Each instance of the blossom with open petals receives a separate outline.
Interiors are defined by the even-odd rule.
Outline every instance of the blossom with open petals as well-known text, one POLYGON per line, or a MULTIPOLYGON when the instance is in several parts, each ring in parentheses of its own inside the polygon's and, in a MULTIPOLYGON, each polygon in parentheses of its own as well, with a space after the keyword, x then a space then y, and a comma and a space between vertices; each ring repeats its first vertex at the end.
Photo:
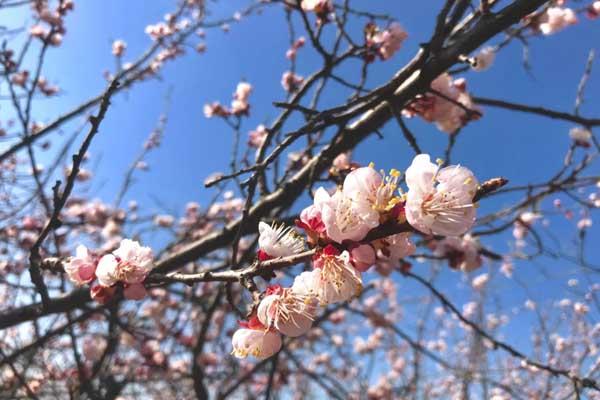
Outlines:
POLYGON ((392 22, 389 27, 382 31, 376 33, 372 38, 372 42, 378 46, 378 53, 382 60, 387 60, 393 56, 402 46, 403 42, 407 39, 408 35, 399 23, 395 22, 392 22))
POLYGON ((434 252, 437 256, 445 257, 448 259, 450 267, 464 272, 470 272, 482 266, 482 259, 480 253, 480 246, 478 241, 470 235, 466 235, 462 237, 447 237, 437 243, 434 252))
POLYGON ((371 166, 358 168, 349 173, 344 180, 343 188, 343 192, 347 197, 368 202, 374 210, 380 211, 386 211, 393 207, 400 199, 396 194, 400 172, 394 169, 392 169, 387 177, 384 171, 377 171, 371 166))
MULTIPOLYGON (((345 240, 358 241, 364 238, 369 231, 379 225, 379 214, 366 199, 358 197, 349 197, 342 191, 338 190, 334 195, 325 199, 321 205, 321 217, 326 229, 327 236, 335 242, 341 243, 345 240)), ((321 194, 329 196, 326 192, 321 194)))
POLYGON ((292 288, 282 288, 278 285, 267 288, 267 296, 262 299, 259 305, 257 312, 258 318, 262 324, 269 328, 274 328, 286 336, 295 337, 299 336, 307 332, 311 328, 317 302, 315 297, 304 294, 295 293, 292 288))
POLYGON ((493 47, 487 46, 482 49, 474 58, 475 59, 475 63, 472 68, 476 71, 483 71, 491 67, 494 61, 495 57, 495 51, 493 47))
POLYGON ((370 268, 374 264, 376 260, 376 254, 374 248, 368 244, 360 245, 355 247, 350 250, 351 262, 354 267, 360 272, 364 272, 370 268))
POLYGON ((544 35, 550 35, 578 22, 577 16, 573 10, 569 8, 555 7, 549 7, 541 17, 539 28, 544 35))
POLYGON ((99 261, 96 273, 100 285, 107 287, 112 286, 118 282, 122 282, 128 284, 138 284, 144 281, 145 278, 152 268, 153 258, 153 251, 148 247, 143 247, 136 241, 125 239, 121 241, 119 248, 112 253, 104 256, 99 261))
POLYGON ((583 127, 574 127, 569 131, 569 135, 576 145, 587 148, 590 147, 591 143, 592 134, 590 130, 583 127))
POLYGON ((331 0, 302 0, 301 4, 301 8, 306 11, 312 11, 318 14, 328 13, 333 9, 332 5, 331 0))
POLYGON ((515 239, 520 240, 524 239, 527 235, 531 227, 534 222, 542 217, 539 213, 525 211, 518 216, 513 225, 513 235, 515 239))
POLYGON ((98 261, 98 257, 87 249, 87 247, 83 245, 79 245, 76 249, 76 255, 68 260, 64 265, 64 268, 70 280, 79 285, 90 282, 95 278, 96 266, 98 261))
POLYGON ((600 0, 595 0, 593 3, 588 6, 587 13, 588 18, 593 19, 597 19, 600 15, 600 0))
POLYGON ((415 253, 416 247, 411 240, 409 232, 402 232, 379 240, 375 242, 375 245, 378 249, 378 254, 379 258, 391 262, 396 266, 400 260, 415 253))
POLYGON ((259 248, 264 254, 268 258, 284 257, 293 255, 302 252, 304 248, 304 241, 296 232, 293 228, 287 227, 283 225, 279 226, 273 225, 269 225, 263 222, 259 222, 259 248))
POLYGON ((285 91, 291 93, 296 92, 300 87, 304 81, 303 77, 294 73, 291 71, 286 71, 282 76, 281 80, 281 84, 285 91))
POLYGON ((304 272, 295 278, 292 290, 297 294, 309 296, 315 296, 319 301, 323 305, 346 301, 360 294, 362 290, 362 280, 360 272, 356 270, 350 261, 350 254, 346 251, 341 253, 329 244, 321 253, 317 255, 314 261, 315 268, 311 271, 304 272))
POLYGON ((238 358, 245 358, 250 355, 260 359, 264 359, 270 357, 280 350, 282 343, 280 335, 262 325, 255 315, 246 323, 241 323, 242 327, 237 330, 233 335, 232 339, 233 355, 238 358))
POLYGON ((262 146, 265 141, 268 134, 266 127, 261 123, 254 131, 250 131, 248 135, 248 145, 252 147, 258 148, 262 146))
POLYGON ((463 78, 454 80, 448 73, 443 73, 434 80, 431 84, 431 89, 436 93, 421 95, 416 98, 416 101, 403 110, 403 115, 410 117, 418 115, 428 122, 434 122, 441 131, 446 133, 453 134, 460 128, 464 126, 470 121, 478 118, 481 112, 475 104, 466 89, 466 82, 463 78), (473 112, 466 112, 470 110, 473 112))
POLYGON ((116 56, 117 57, 121 57, 124 53, 126 49, 127 45, 123 40, 115 40, 112 45, 112 54, 116 56))
POLYGON ((315 238, 326 232, 326 227, 322 219, 322 209, 325 204, 330 201, 330 196, 324 188, 321 187, 315 191, 313 205, 306 207, 300 214, 300 218, 296 221, 296 225, 306 231, 311 237, 315 238))
POLYGON ((463 234, 471 228, 475 220, 476 210, 473 201, 479 182, 470 170, 461 166, 449 166, 441 169, 435 164, 430 162, 430 156, 426 154, 421 154, 416 156, 411 165, 406 172, 406 182, 409 189, 407 196, 405 208, 407 221, 415 228, 424 233, 429 234, 449 236, 458 236, 463 234))

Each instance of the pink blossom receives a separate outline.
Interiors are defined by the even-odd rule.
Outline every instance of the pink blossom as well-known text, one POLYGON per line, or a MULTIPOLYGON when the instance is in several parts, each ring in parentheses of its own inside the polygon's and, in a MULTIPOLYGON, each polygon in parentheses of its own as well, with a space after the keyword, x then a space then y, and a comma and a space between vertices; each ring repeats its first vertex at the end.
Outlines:
POLYGON ((240 100, 234 99, 231 103, 231 113, 235 115, 244 115, 248 114, 250 106, 248 102, 240 100))
POLYGON ((56 86, 50 85, 47 80, 43 77, 39 77, 36 83, 37 88, 41 91, 44 95, 49 96, 56 94, 59 90, 60 89, 56 86))
POLYGON ((83 353, 86 359, 91 361, 95 361, 99 360, 104 351, 106 347, 106 340, 96 337, 91 337, 87 336, 83 341, 82 347, 83 353))
POLYGON ((119 282, 130 284, 142 283, 152 268, 153 258, 152 250, 148 247, 142 247, 138 242, 127 239, 121 241, 119 248, 112 253, 104 256, 100 260, 96 272, 97 277, 100 284, 105 287, 109 287, 119 282))
POLYGON ((261 324, 255 316, 248 323, 244 323, 242 328, 238 329, 233 335, 232 339, 233 355, 238 358, 246 358, 249 354, 259 359, 269 358, 280 350, 282 343, 281 338, 279 334, 268 329, 261 324))
POLYGON ((589 311, 589 306, 586 305, 586 304, 579 302, 575 302, 577 303, 574 303, 573 307, 576 314, 583 315, 587 314, 589 311))
POLYGON ((543 15, 542 15, 538 26, 541 32, 545 35, 550 35, 559 31, 578 22, 575 12, 571 8, 553 7, 549 7, 543 15))
POLYGON ((246 82, 239 82, 236 88, 236 91, 234 95, 234 98, 241 101, 247 101, 253 89, 252 85, 246 82))
POLYGON ((514 268, 514 266, 512 262, 509 258, 504 258, 501 265, 500 270, 501 273, 507 278, 511 278, 514 268))
POLYGON ((367 244, 368 245, 360 245, 351 249, 350 254, 351 262, 356 269, 360 272, 364 272, 370 268, 375 262, 376 258, 375 251, 372 246, 367 244))
POLYGON ((301 37, 295 41, 292 45, 291 48, 286 51, 286 57, 291 60, 295 60, 297 53, 298 49, 304 46, 305 42, 305 41, 304 37, 301 37))
POLYGON ((489 275, 486 273, 484 273, 479 275, 474 278, 473 279, 471 283, 474 289, 479 291, 483 290, 489 280, 489 275))
POLYGON ((470 96, 466 91, 466 87, 464 79, 458 79, 453 81, 451 77, 448 73, 444 73, 436 78, 431 84, 431 88, 442 95, 428 94, 417 97, 417 99, 402 112, 409 118, 416 114, 420 116, 428 122, 435 122, 436 126, 443 132, 452 134, 471 120, 476 118, 478 114, 469 114, 461 107, 456 104, 457 102, 461 104, 466 108, 474 111, 478 111, 470 96))
POLYGON ((302 211, 300 215, 300 218, 296 223, 299 227, 306 230, 310 234, 318 236, 326 232, 326 227, 322 219, 322 210, 324 205, 330 200, 330 196, 325 189, 321 187, 315 193, 314 200, 314 204, 309 206, 302 211))
POLYGON ((495 57, 495 51, 493 47, 487 46, 482 49, 475 57, 475 64, 473 65, 473 69, 478 72, 483 71, 491 67, 494 61, 495 57))
POLYGON ((207 49, 207 45, 204 43, 198 43, 195 48, 198 53, 204 53, 207 49))
POLYGON ((15 73, 11 76, 11 82, 16 85, 21 87, 25 87, 26 84, 29 76, 29 71, 25 70, 15 73))
POLYGON ((112 54, 117 57, 121 57, 124 53, 127 47, 127 44, 122 40, 115 40, 112 45, 112 54))
POLYGON ((249 132, 248 137, 249 135, 248 144, 249 146, 257 148, 261 147, 265 141, 268 134, 266 127, 262 123, 253 131, 249 132))
POLYGON ((377 241, 378 254, 379 258, 390 262, 396 265, 404 258, 414 254, 416 247, 412 242, 410 238, 411 234, 407 232, 405 233, 401 233, 389 236, 383 239, 377 241))
POLYGON ((333 9, 332 5, 331 0, 302 0, 301 5, 302 9, 306 11, 312 11, 318 14, 325 14, 331 12, 333 9))
POLYGON ((196 214, 199 212, 200 208, 200 204, 199 204, 196 202, 188 202, 185 208, 186 214, 196 214))
POLYGON ((56 47, 61 45, 63 40, 63 35, 55 32, 56 33, 53 33, 49 36, 48 41, 49 44, 56 47))
POLYGON ((25 216, 22 221, 22 228, 25 230, 38 230, 42 228, 43 226, 40 220, 34 217, 30 216, 25 216))
POLYGON ((41 39, 45 38, 48 33, 44 27, 40 25, 33 25, 30 29, 29 33, 32 37, 36 37, 41 39))
POLYGON ((360 294, 362 290, 362 283, 361 274, 354 268, 350 262, 350 255, 346 250, 340 254, 333 246, 329 245, 316 258, 314 262, 314 269, 311 271, 304 272, 295 278, 292 290, 298 294, 317 298, 321 304, 325 305, 340 302, 346 301, 360 294))
POLYGON ((167 228, 172 226, 174 222, 174 217, 170 215, 156 215, 154 218, 154 224, 158 226, 167 228))
POLYGON ((591 145, 592 132, 588 129, 581 127, 574 127, 569 131, 569 135, 576 145, 587 148, 591 145))
POLYGON ((60 13, 63 15, 64 15, 68 12, 66 11, 73 11, 74 9, 74 4, 73 0, 63 0, 60 5, 59 8, 60 13))
POLYGON ((337 171, 341 171, 349 169, 352 165, 351 156, 350 152, 346 152, 340 154, 333 160, 332 165, 337 171))
POLYGON ((302 211, 300 215, 300 219, 296 221, 296 225, 301 228, 306 230, 309 235, 313 234, 316 236, 318 236, 326 231, 326 227, 322 220, 321 211, 317 206, 311 205, 302 211))
POLYGON ((577 224, 577 228, 580 230, 584 230, 592 226, 592 222, 591 218, 587 217, 584 217, 579 220, 577 224))
POLYGON ((78 285, 91 282, 95 277, 96 266, 98 261, 98 257, 87 249, 84 245, 79 245, 76 249, 76 255, 64 263, 64 268, 70 280, 78 285))
POLYGON ((141 300, 146 296, 147 292, 143 284, 139 283, 135 283, 131 284, 125 284, 123 294, 126 299, 133 300, 141 300))
POLYGON ((311 327, 316 309, 316 298, 302 294, 295 293, 293 289, 287 288, 275 287, 272 294, 269 294, 261 300, 257 313, 258 318, 262 324, 269 328, 273 327, 286 336, 295 337, 302 335, 308 331, 311 327))
POLYGON ((407 39, 408 35, 399 23, 393 22, 384 30, 376 33, 371 40, 378 48, 378 53, 382 60, 387 60, 393 56, 402 46, 403 42, 407 39))
POLYGON ((517 219, 514 224, 513 230, 513 234, 514 238, 520 240, 525 238, 533 222, 542 217, 537 213, 527 211, 520 214, 520 215, 517 219))
POLYGON ((296 231, 289 227, 282 225, 278 227, 274 225, 269 225, 261 221, 258 228, 259 232, 259 249, 266 254, 268 258, 285 257, 300 253, 304 250, 304 240, 298 235, 296 231))
POLYGON ((388 211, 395 205, 400 202, 400 198, 397 194, 398 180, 401 173, 393 168, 387 177, 383 171, 378 172, 371 166, 367 167, 357 168, 348 174, 344 181, 343 188, 343 192, 346 197, 352 198, 369 203, 374 210, 380 211, 388 211))
POLYGON ((465 272, 470 272, 479 268, 482 264, 482 259, 479 252, 480 246, 477 240, 469 235, 466 235, 461 238, 459 237, 448 237, 437 242, 434 252, 437 256, 447 257, 450 267, 465 272))
POLYGON ((42 21, 46 22, 51 25, 55 25, 58 26, 62 25, 62 20, 61 15, 57 12, 53 12, 46 8, 39 13, 39 16, 42 21))
POLYGON ((590 4, 587 10, 587 14, 588 18, 593 19, 597 19, 600 15, 600 0, 597 0, 590 4))
POLYGON ((324 190, 321 193, 321 212, 322 220, 326 228, 327 236, 336 242, 341 243, 345 240, 358 241, 364 238, 369 231, 379 225, 379 214, 366 199, 346 196, 343 192, 338 190, 333 196, 329 196, 324 190))
POLYGON ((91 298, 97 302, 101 304, 105 304, 111 299, 114 294, 116 289, 113 287, 105 287, 101 285, 93 285, 90 291, 91 298))
POLYGON ((407 221, 415 228, 426 234, 453 236, 461 235, 470 229, 475 221, 476 210, 473 200, 479 182, 470 170, 461 166, 449 166, 441 169, 430 161, 430 156, 426 154, 421 154, 416 156, 411 165, 406 172, 406 182, 409 189, 405 206, 407 221))
POLYGON ((214 102, 209 104, 204 105, 204 107, 203 111, 206 118, 212 118, 213 116, 226 117, 230 115, 232 111, 230 111, 219 103, 218 102, 214 102))
POLYGON ((281 80, 281 84, 285 91, 292 93, 297 91, 304 81, 303 77, 294 73, 290 71, 286 71, 282 76, 281 80))
POLYGON ((346 176, 343 186, 343 194, 349 197, 356 197, 370 202, 374 205, 377 192, 383 181, 381 174, 372 167, 368 166, 355 169, 346 176))
POLYGON ((168 25, 163 22, 161 22, 154 25, 149 25, 145 28, 145 32, 155 41, 161 39, 174 33, 173 29, 168 25))

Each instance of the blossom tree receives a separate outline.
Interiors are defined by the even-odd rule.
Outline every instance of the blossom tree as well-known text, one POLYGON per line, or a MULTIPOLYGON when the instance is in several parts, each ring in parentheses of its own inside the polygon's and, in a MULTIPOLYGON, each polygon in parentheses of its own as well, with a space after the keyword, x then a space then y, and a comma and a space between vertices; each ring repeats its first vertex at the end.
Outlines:
MULTIPOLYGON (((409 31, 410 21, 375 3, 352 0, 247 0, 235 5, 199 0, 167 0, 173 11, 141 28, 147 49, 117 37, 104 49, 115 63, 94 72, 107 87, 73 108, 48 113, 44 101, 71 96, 51 62, 69 43, 70 28, 84 0, 0 0, 0 12, 29 16, 25 27, 12 18, 1 27, 0 144, 0 399, 294 398, 377 399, 600 399, 600 302, 593 216, 600 203, 596 129, 600 122, 584 105, 593 87, 593 48, 575 80, 573 111, 560 107, 562 99, 549 99, 545 106, 478 96, 477 82, 502 58, 511 60, 511 68, 533 74, 530 51, 575 28, 597 36, 600 0, 447 0, 424 7, 431 29, 424 37, 409 31), (95 196, 92 188, 104 179, 96 165, 111 162, 127 134, 100 141, 112 112, 128 107, 119 100, 136 97, 146 84, 173 79, 189 59, 211 55, 213 32, 230 32, 252 20, 258 27, 277 19, 289 46, 276 50, 276 37, 264 36, 273 51, 259 60, 284 59, 287 67, 273 77, 265 68, 265 80, 276 84, 281 95, 268 104, 271 117, 254 122, 261 88, 248 79, 220 82, 227 90, 217 99, 192 98, 194 120, 211 120, 232 137, 231 161, 204 173, 203 193, 210 201, 200 206, 191 190, 176 193, 183 200, 175 210, 138 201, 135 183, 151 170, 169 167, 151 162, 153 154, 161 151, 172 117, 169 105, 178 91, 165 94, 165 111, 158 117, 140 116, 158 121, 124 171, 116 188, 95 196), (538 149, 548 158, 534 170, 505 171, 490 161, 471 165, 461 146, 467 132, 487 133, 481 127, 492 112, 505 113, 506 146, 517 161, 521 153, 511 140, 512 119, 547 120, 565 131, 560 151, 538 149), (364 159, 359 152, 368 145, 394 162, 364 159), (401 138, 401 150, 395 147, 384 129, 401 138), (523 58, 514 60, 514 48, 522 49, 523 58), (381 75, 381 65, 396 73, 381 75), (104 160, 93 152, 107 151, 104 160)), ((492 159, 502 148, 478 147, 478 155, 492 159)), ((115 0, 111 6, 126 15, 127 5, 115 0)), ((175 185, 149 182, 165 193, 175 185)), ((222 153, 204 131, 210 151, 222 153)), ((182 160, 170 159, 173 166, 189 168, 182 160)), ((499 92, 511 83, 497 82, 499 92)))

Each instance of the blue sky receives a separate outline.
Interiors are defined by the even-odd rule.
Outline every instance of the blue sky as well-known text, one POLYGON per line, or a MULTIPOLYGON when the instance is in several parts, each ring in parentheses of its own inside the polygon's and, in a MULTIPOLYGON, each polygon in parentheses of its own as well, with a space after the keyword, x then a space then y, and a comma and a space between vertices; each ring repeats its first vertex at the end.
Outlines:
MULTIPOLYGON (((214 192, 203 187, 203 181, 210 173, 228 169, 232 133, 222 121, 205 119, 201 110, 205 103, 215 100, 228 104, 238 81, 245 79, 254 85, 251 116, 242 124, 243 135, 261 123, 271 122, 278 112, 271 102, 285 99, 279 78, 288 68, 285 52, 289 46, 286 26, 281 6, 267 7, 263 16, 253 16, 231 26, 229 34, 217 29, 206 31, 207 53, 199 55, 190 47, 187 56, 167 65, 159 79, 142 83, 115 98, 91 150, 92 164, 99 161, 92 184, 77 186, 111 204, 123 178, 123 172, 132 161, 164 109, 166 92, 171 91, 167 126, 162 146, 148 157, 149 172, 136 172, 137 182, 126 199, 136 199, 150 212, 165 209, 180 213, 187 201, 208 202, 214 192)), ((67 17, 67 33, 63 47, 51 51, 43 74, 64 90, 59 97, 37 101, 35 115, 39 121, 48 121, 102 90, 106 84, 102 71, 114 68, 111 46, 113 39, 123 39, 129 44, 124 61, 134 58, 152 43, 144 32, 145 25, 161 21, 165 12, 172 11, 173 0, 88 0, 77 2, 75 12, 67 17)), ((469 90, 476 95, 569 111, 573 109, 577 86, 590 49, 598 45, 600 22, 583 19, 580 24, 548 38, 533 38, 530 43, 531 75, 521 65, 522 46, 515 42, 499 54, 493 67, 485 73, 466 73, 469 90)), ((516 186, 546 179, 559 168, 569 143, 568 132, 572 124, 489 108, 484 108, 484 118, 469 125, 458 138, 453 160, 469 167, 482 179, 503 175, 516 186)), ((376 63, 371 72, 368 87, 383 83, 412 56, 420 43, 428 39, 439 1, 403 2, 372 0, 367 3, 375 12, 388 12, 404 26, 410 35, 403 49, 389 61, 376 63)), ((383 128, 384 142, 374 136, 359 146, 353 157, 360 163, 376 162, 378 167, 406 169, 413 156, 394 121, 383 128)), ((516 276, 530 283, 532 297, 560 299, 566 289, 566 280, 573 275, 573 268, 563 262, 541 259, 535 263, 516 263, 516 276), (550 284, 547 276, 538 272, 545 267, 557 281, 550 284)), ((436 157, 443 155, 447 137, 433 126, 414 119, 408 122, 423 149, 436 157)), ((582 115, 599 117, 598 96, 600 79, 595 72, 588 85, 582 115)), ((512 291, 502 299, 506 306, 521 305, 527 296, 510 281, 498 277, 493 281, 498 288, 512 291)), ((447 273, 442 278, 442 285, 452 289, 451 297, 460 303, 471 297, 471 288, 456 289, 457 274, 447 273)), ((315 68, 318 58, 307 47, 299 51, 298 73, 307 77, 315 68)), ((0 15, 0 25, 27 26, 32 22, 26 12, 7 12, 0 15)), ((211 4, 214 19, 231 14, 247 3, 239 0, 211 4)), ((572 225, 553 221, 555 231, 567 245, 576 236, 572 225)), ((481 212, 485 213, 509 204, 512 198, 506 196, 482 203, 481 212)), ((346 93, 341 90, 327 93, 323 107, 341 104, 346 93)), ((500 251, 507 249, 510 236, 504 235, 485 243, 500 251)), ((598 241, 597 226, 590 231, 590 240, 598 241)), ((361 27, 357 25, 353 33, 358 38, 361 27)), ((357 71, 346 70, 353 78, 357 71)), ((597 249, 587 256, 598 256, 597 249)), ((597 165, 590 170, 599 173, 597 165)), ((3 103, 0 110, 9 108, 3 103)))

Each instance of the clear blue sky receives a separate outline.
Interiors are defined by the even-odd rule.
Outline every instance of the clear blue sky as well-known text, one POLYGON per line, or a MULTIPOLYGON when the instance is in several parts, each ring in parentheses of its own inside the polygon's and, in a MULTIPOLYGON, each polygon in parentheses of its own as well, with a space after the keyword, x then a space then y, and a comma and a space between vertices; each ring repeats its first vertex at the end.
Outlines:
MULTIPOLYGON (((99 161, 89 192, 110 203, 121 184, 123 172, 131 162, 163 111, 165 94, 173 87, 163 146, 149 156, 150 171, 136 173, 137 181, 127 199, 137 199, 149 212, 162 209, 153 199, 158 197, 169 210, 180 212, 188 201, 208 202, 213 192, 203 187, 203 181, 210 173, 228 168, 232 135, 227 126, 218 120, 206 120, 201 107, 214 99, 228 104, 238 81, 244 78, 254 85, 251 116, 243 122, 244 133, 278 115, 271 102, 285 99, 279 78, 289 66, 284 54, 289 44, 282 7, 268 7, 264 15, 245 19, 226 33, 218 29, 207 31, 207 53, 200 55, 190 48, 187 56, 167 65, 160 81, 145 82, 116 97, 91 151, 93 163, 99 161)), ((49 121, 84 100, 101 92, 106 83, 101 73, 107 68, 113 68, 112 41, 119 38, 129 43, 125 61, 138 56, 151 42, 143 30, 147 24, 160 21, 165 13, 172 10, 173 0, 87 0, 77 2, 75 12, 67 17, 68 33, 61 49, 51 51, 43 74, 64 90, 58 98, 38 101, 35 114, 40 121, 49 121)), ((573 109, 577 86, 590 49, 598 45, 600 23, 582 19, 581 24, 543 40, 532 39, 530 50, 532 74, 528 74, 521 65, 522 47, 515 42, 501 53, 489 72, 467 74, 469 89, 473 94, 569 111, 573 109)), ((459 137, 453 160, 469 167, 482 179, 502 175, 517 185, 547 179, 560 166, 569 142, 568 131, 573 125, 536 117, 487 108, 483 119, 468 126, 459 137)), ((373 0, 355 3, 378 12, 388 12, 404 26, 410 35, 403 49, 392 60, 374 65, 369 83, 370 88, 384 82, 413 55, 419 43, 428 40, 439 1, 405 2, 373 0)), ((544 259, 537 263, 517 263, 515 275, 529 282, 535 300, 562 297, 573 271, 571 266, 544 259), (538 272, 543 267, 558 280, 548 285, 548 277, 538 272)), ((412 154, 395 123, 391 122, 383 129, 385 143, 374 137, 356 149, 355 158, 360 163, 376 162, 378 167, 405 169, 410 163, 412 154)), ((409 123, 423 149, 437 157, 443 154, 447 137, 433 126, 414 120, 409 123)), ((600 79, 595 72, 588 86, 583 115, 600 117, 599 97, 600 79)), ((527 296, 511 282, 497 276, 492 284, 512 290, 502 300, 506 306, 521 305, 527 296)), ((297 72, 306 77, 315 69, 317 57, 305 47, 300 52, 297 72)), ((455 289, 460 275, 448 273, 443 279, 452 290, 451 297, 460 303, 470 297, 470 288, 455 289)), ((210 5, 217 17, 230 15, 247 2, 228 0, 210 5)), ((31 21, 26 13, 10 12, 0 16, 0 25, 29 25, 31 21)), ((566 246, 576 234, 572 226, 552 221, 566 246)), ((509 204, 509 196, 482 204, 481 213, 509 204)), ((500 251, 505 250, 511 237, 506 235, 485 243, 500 251)), ((324 105, 337 105, 344 100, 343 93, 330 92, 324 105)), ((590 231, 590 240, 598 242, 597 226, 590 231)), ((589 256, 598 256, 597 249, 589 256)))

